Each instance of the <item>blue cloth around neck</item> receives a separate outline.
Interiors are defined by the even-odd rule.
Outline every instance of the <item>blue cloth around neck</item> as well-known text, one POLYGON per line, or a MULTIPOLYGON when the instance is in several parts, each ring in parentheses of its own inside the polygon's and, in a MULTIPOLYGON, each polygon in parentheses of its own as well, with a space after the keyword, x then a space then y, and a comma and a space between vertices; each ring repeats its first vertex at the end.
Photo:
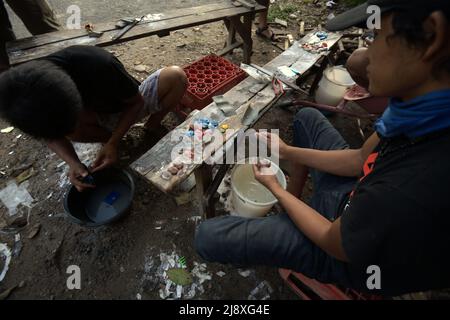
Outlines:
POLYGON ((445 90, 436 91, 404 102, 396 98, 391 99, 388 107, 383 114, 375 123, 375 130, 382 136, 387 138, 404 135, 412 139, 450 127, 450 89, 445 90))

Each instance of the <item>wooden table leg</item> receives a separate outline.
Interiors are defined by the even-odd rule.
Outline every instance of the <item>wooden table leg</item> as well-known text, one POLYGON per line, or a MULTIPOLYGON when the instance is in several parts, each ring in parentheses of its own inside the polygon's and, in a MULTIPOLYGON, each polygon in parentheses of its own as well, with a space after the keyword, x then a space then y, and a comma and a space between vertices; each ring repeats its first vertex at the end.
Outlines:
POLYGON ((244 63, 249 64, 251 63, 252 48, 253 42, 251 33, 252 31, 252 22, 254 17, 254 13, 249 15, 244 15, 244 27, 247 37, 243 38, 244 42, 244 63))
POLYGON ((328 64, 328 59, 325 57, 323 57, 318 70, 311 86, 309 92, 311 96, 313 95, 318 86, 320 80, 321 80, 323 73, 326 68, 328 64))
POLYGON ((196 182, 196 191, 200 209, 200 213, 203 219, 207 219, 209 215, 208 212, 208 205, 205 200, 205 196, 206 192, 212 181, 212 167, 206 164, 203 164, 196 169, 195 169, 194 173, 196 182))

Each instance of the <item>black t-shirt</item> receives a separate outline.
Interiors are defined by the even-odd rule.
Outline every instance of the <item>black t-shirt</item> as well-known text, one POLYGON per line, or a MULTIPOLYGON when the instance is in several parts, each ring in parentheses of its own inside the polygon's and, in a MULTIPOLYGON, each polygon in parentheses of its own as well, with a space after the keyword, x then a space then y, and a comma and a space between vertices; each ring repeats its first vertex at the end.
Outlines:
POLYGON ((379 145, 379 150, 375 160, 374 155, 370 156, 374 162, 367 175, 360 181, 345 207, 341 217, 341 232, 344 250, 349 258, 348 272, 356 288, 376 294, 396 295, 408 292, 413 292, 450 287, 450 132, 447 130, 412 142, 406 138, 382 139, 379 145), (377 265, 381 272, 381 291, 368 291, 366 281, 374 272, 366 269, 372 265, 377 265))
POLYGON ((123 111, 124 107, 124 100, 131 98, 138 93, 139 82, 128 74, 121 62, 113 55, 107 51, 101 48, 93 46, 77 46, 79 45, 66 48, 45 57, 43 59, 53 62, 67 72, 75 83, 81 95, 83 102, 85 108, 94 111, 102 113, 115 113, 123 111))

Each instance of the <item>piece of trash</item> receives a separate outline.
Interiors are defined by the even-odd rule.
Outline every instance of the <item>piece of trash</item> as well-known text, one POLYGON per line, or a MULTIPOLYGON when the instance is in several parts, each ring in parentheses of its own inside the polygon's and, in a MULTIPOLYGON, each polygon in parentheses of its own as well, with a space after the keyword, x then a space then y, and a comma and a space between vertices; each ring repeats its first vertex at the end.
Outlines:
POLYGON ((334 7, 336 4, 336 2, 332 1, 327 1, 326 6, 326 7, 330 9, 334 7))
POLYGON ((28 239, 32 239, 33 238, 39 233, 41 226, 39 223, 36 223, 36 224, 32 226, 29 230, 27 237, 28 239))
POLYGON ((7 184, 9 185, 0 191, 0 199, 8 209, 9 216, 16 215, 17 207, 21 204, 31 209, 33 200, 34 200, 27 190, 29 183, 27 182, 23 183, 18 187, 14 179, 7 184))
POLYGON ((162 253, 160 255, 161 264, 156 271, 151 266, 145 267, 147 275, 146 278, 150 277, 153 279, 155 274, 157 278, 152 281, 158 281, 158 284, 161 284, 159 291, 159 295, 161 299, 193 299, 197 292, 203 294, 204 290, 201 284, 207 280, 211 280, 211 275, 206 270, 206 264, 200 264, 193 261, 194 267, 191 272, 182 265, 184 259, 174 252, 170 254, 162 253), (181 275, 181 280, 177 277, 181 275), (188 283, 187 285, 183 285, 182 283, 188 283))
POLYGON ((21 236, 18 232, 16 235, 15 233, 15 240, 14 244, 13 255, 14 257, 18 257, 20 255, 22 248, 21 236))
POLYGON ((19 185, 23 182, 27 180, 31 177, 36 173, 33 167, 30 167, 30 168, 24 171, 15 178, 18 185, 19 185))
POLYGON ((212 279, 210 274, 207 272, 206 271, 206 264, 199 264, 196 262, 194 262, 194 267, 191 273, 199 279, 199 283, 202 284, 204 281, 212 279))
POLYGON ((253 289, 248 297, 248 300, 266 300, 270 299, 270 295, 274 292, 272 288, 269 283, 265 280, 264 280, 254 289, 253 289))
POLYGON ((51 192, 48 196, 47 194, 46 200, 50 199, 53 195, 53 192, 51 192))
POLYGON ((167 270, 167 274, 170 280, 176 284, 182 286, 189 285, 191 284, 193 280, 191 275, 190 274, 186 269, 182 268, 175 268, 167 270))
POLYGON ((187 267, 186 266, 186 258, 184 257, 180 257, 178 261, 178 262, 181 266, 183 268, 187 267))
POLYGON ((293 19, 297 19, 299 17, 297 15, 292 13, 292 14, 289 15, 289 18, 293 19))
POLYGON ((16 139, 20 139, 22 136, 22 134, 20 134, 16 136, 16 139))
POLYGON ((163 228, 160 226, 156 227, 155 226, 155 230, 161 230, 163 228))
POLYGON ((288 25, 287 21, 277 18, 275 19, 275 23, 276 23, 285 27, 289 26, 288 25))
POLYGON ((244 270, 238 269, 238 273, 243 277, 246 278, 250 275, 251 271, 249 270, 244 270))
POLYGON ((295 80, 296 76, 297 78, 298 73, 294 72, 294 70, 287 66, 280 66, 282 67, 278 67, 277 70, 279 73, 283 75, 283 77, 287 78, 289 80, 295 80))
POLYGON ((183 287, 181 285, 177 285, 176 290, 176 296, 179 300, 181 298, 182 292, 183 287))
POLYGON ((220 271, 216 273, 216 275, 222 278, 222 277, 226 275, 226 273, 222 271, 220 271))
POLYGON ((0 257, 2 258, 3 262, 3 269, 0 274, 0 283, 4 279, 8 270, 11 259, 11 252, 5 243, 0 243, 0 257))
POLYGON ((13 131, 14 129, 15 128, 11 126, 0 130, 2 134, 3 133, 9 133, 13 131))
POLYGON ((142 298, 141 294, 137 293, 136 296, 137 300, 141 300, 142 298))

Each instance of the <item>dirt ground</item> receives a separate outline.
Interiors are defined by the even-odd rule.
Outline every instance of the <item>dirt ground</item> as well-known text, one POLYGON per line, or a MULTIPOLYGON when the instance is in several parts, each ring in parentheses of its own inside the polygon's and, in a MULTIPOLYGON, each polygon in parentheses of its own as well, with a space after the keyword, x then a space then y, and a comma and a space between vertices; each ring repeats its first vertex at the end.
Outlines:
MULTIPOLYGON (((5 206, 0 205, 0 243, 6 243, 13 253, 6 277, 0 284, 0 293, 15 287, 8 299, 160 299, 159 290, 166 285, 158 275, 162 253, 169 254, 173 253, 186 258, 186 264, 189 270, 203 262, 193 249, 193 238, 196 222, 192 217, 199 215, 195 200, 183 205, 178 206, 174 200, 136 176, 136 195, 128 215, 115 224, 92 229, 81 227, 69 221, 64 215, 63 200, 68 187, 65 175, 66 166, 41 143, 14 129, 11 133, 0 134, 0 189, 26 169, 33 167, 34 173, 25 183, 28 191, 34 200, 31 210, 20 208, 19 213, 11 219, 5 206), (69 275, 65 272, 70 265, 78 265, 81 270, 81 290, 69 290, 65 284, 69 275)), ((154 70, 167 65, 186 65, 205 55, 216 52, 222 48, 226 37, 225 28, 221 22, 177 31, 164 38, 152 37, 115 46, 108 47, 137 79, 142 80, 154 70), (136 72, 135 65, 146 65, 146 72, 136 72)), ((299 299, 283 282, 274 268, 262 267, 251 268, 247 275, 234 267, 207 263, 206 270, 212 278, 203 281, 203 289, 195 292, 194 299, 248 299, 254 289, 265 280, 273 290, 269 291, 271 299, 299 299), (222 278, 216 273, 220 271, 226 273, 222 278)), ((67 5, 76 4, 82 8, 83 23, 90 22, 95 23, 113 20, 123 16, 138 16, 143 13, 156 13, 169 9, 199 5, 214 1, 99 1, 83 1, 52 0, 59 21, 64 22, 67 5)), ((307 26, 315 26, 319 21, 324 21, 330 12, 325 6, 325 1, 297 1, 290 1, 297 6, 296 17, 289 18, 288 30, 297 38, 299 19, 305 20, 307 26)), ((133 128, 124 139, 121 151, 121 164, 125 166, 156 142, 155 138, 146 136, 141 128, 133 128)), ((279 128, 283 138, 289 142, 292 138, 292 113, 274 107, 258 123, 257 128, 279 128)), ((255 36, 252 62, 263 65, 281 53, 281 50, 255 36)), ((336 123, 353 146, 359 145, 361 141, 353 121, 337 116, 336 123)), ((15 16, 12 20, 19 37, 28 35, 15 16)), ((238 49, 229 59, 235 62, 241 61, 242 53, 238 49)), ((5 129, 9 125, 0 119, 0 127, 5 129)), ((0 270, 4 261, 0 261, 0 270)))

